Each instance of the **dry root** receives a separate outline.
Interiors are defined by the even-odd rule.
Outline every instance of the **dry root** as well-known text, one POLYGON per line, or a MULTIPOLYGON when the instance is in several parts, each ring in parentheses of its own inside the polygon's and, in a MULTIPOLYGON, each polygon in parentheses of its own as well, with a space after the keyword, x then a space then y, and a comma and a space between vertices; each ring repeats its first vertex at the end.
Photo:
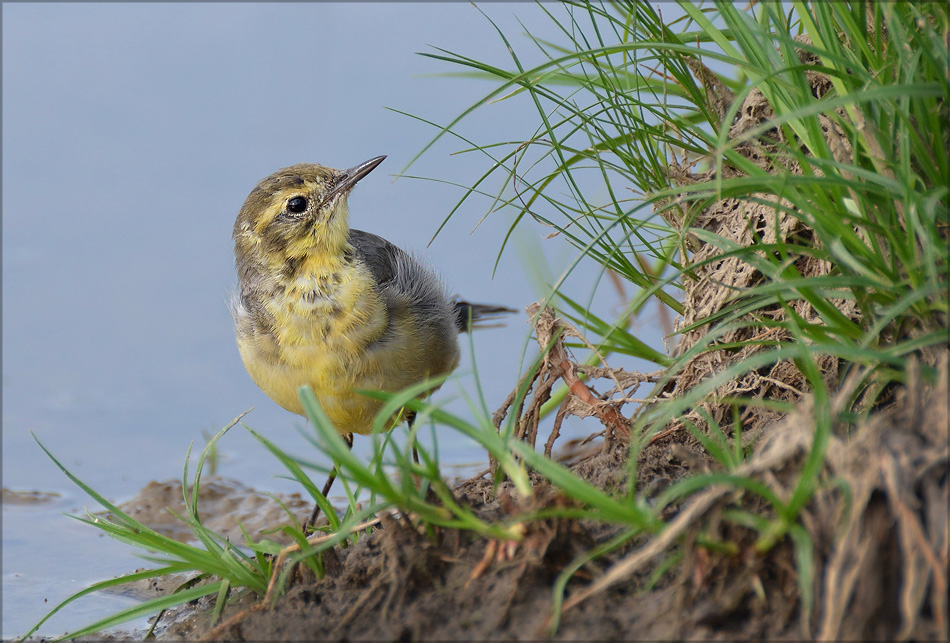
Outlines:
POLYGON ((555 316, 551 307, 540 308, 539 304, 533 304, 526 309, 528 316, 535 320, 535 331, 538 342, 545 354, 539 369, 522 380, 493 417, 496 428, 500 427, 523 387, 526 391, 515 412, 517 419, 516 436, 534 446, 537 438, 542 406, 550 399, 553 388, 561 379, 568 388, 568 393, 557 412, 552 432, 545 446, 545 455, 550 457, 562 422, 566 415, 598 418, 606 429, 605 449, 617 439, 627 441, 630 435, 630 420, 621 413, 624 404, 641 401, 633 397, 641 383, 657 381, 661 373, 637 373, 611 368, 601 355, 602 367, 578 365, 564 345, 565 338, 572 337, 580 340, 596 353, 596 348, 589 343, 574 326, 555 316), (609 380, 613 386, 604 394, 597 393, 589 382, 597 379, 609 380), (526 410, 524 405, 532 389, 536 389, 526 410))

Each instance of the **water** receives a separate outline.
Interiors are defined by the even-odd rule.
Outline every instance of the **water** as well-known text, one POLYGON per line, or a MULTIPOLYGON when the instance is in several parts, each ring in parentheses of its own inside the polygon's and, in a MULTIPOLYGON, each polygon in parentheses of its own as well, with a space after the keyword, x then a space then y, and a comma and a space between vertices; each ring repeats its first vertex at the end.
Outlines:
MULTIPOLYGON (((462 192, 443 183, 391 179, 436 131, 382 107, 389 106, 444 123, 488 91, 489 84, 423 75, 456 70, 414 54, 430 43, 510 66, 491 26, 469 4, 10 4, 3 9, 3 488, 15 491, 55 492, 61 496, 39 504, 3 503, 3 637, 21 635, 53 605, 83 586, 142 566, 125 547, 62 515, 96 507, 60 473, 34 442, 33 433, 78 476, 112 501, 127 500, 149 481, 180 478, 186 449, 252 406, 246 422, 288 450, 319 459, 296 429, 304 423, 267 399, 247 376, 235 347, 226 300, 235 281, 230 234, 236 212, 257 180, 281 167, 303 161, 347 167, 383 153, 390 158, 363 182, 350 199, 353 224, 419 253, 440 271, 453 290, 472 300, 521 308, 539 297, 512 248, 503 256, 492 281, 492 266, 511 214, 492 215, 473 232, 488 202, 466 204, 428 250, 425 245, 462 192)), ((495 411, 517 380, 529 332, 520 314, 504 328, 478 332, 473 339, 488 410, 495 411)), ((274 459, 238 427, 221 442, 220 473, 257 489, 278 492, 296 491, 274 459)), ((537 118, 529 107, 505 101, 475 116, 465 130, 479 142, 524 138, 537 118)), ((428 152, 410 173, 470 182, 485 168, 481 157, 448 155, 468 145, 448 139, 428 152)), ((129 605, 126 597, 84 599, 52 620, 40 633, 58 635, 129 605)), ((469 413, 465 394, 475 398, 468 347, 457 377, 437 394, 455 413, 469 413)), ((441 438, 443 461, 476 467, 486 455, 455 435, 441 438)), ((530 20, 537 6, 492 4, 486 9, 512 39, 521 34, 512 14, 530 20)), ((574 255, 558 240, 548 240, 529 263, 549 262, 556 277, 574 255)), ((582 300, 600 275, 590 267, 571 277, 582 300)), ((575 422, 566 429, 588 433, 597 426, 575 422)))

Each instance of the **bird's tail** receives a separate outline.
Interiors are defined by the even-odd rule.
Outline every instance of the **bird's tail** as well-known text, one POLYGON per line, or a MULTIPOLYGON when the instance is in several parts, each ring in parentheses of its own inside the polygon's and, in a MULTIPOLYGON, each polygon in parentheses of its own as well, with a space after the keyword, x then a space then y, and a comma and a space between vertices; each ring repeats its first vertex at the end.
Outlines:
POLYGON ((459 332, 467 332, 473 329, 496 327, 503 325, 496 323, 488 323, 501 319, 504 315, 517 312, 516 310, 502 306, 470 303, 456 298, 455 303, 456 323, 459 332))

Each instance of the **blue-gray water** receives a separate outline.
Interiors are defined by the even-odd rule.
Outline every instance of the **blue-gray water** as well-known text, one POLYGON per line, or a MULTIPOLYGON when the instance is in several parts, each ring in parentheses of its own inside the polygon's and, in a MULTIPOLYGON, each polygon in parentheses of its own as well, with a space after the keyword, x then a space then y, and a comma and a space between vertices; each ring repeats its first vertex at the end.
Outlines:
MULTIPOLYGON (((512 65, 492 26, 468 4, 13 4, 3 6, 3 217, 2 221, 3 485, 6 489, 60 492, 63 499, 49 505, 3 507, 3 637, 21 635, 54 604, 89 583, 142 566, 124 547, 63 516, 95 505, 61 475, 33 441, 31 430, 77 475, 109 498, 123 501, 149 481, 179 477, 188 445, 254 405, 246 422, 289 450, 311 450, 294 428, 304 423, 278 407, 259 391, 244 371, 234 343, 226 300, 234 283, 231 226, 242 201, 257 180, 279 168, 302 161, 346 168, 382 153, 390 156, 351 196, 352 224, 417 252, 438 269, 452 289, 470 299, 522 308, 539 297, 512 245, 491 280, 493 263, 511 213, 492 215, 473 232, 489 203, 473 201, 462 208, 429 248, 425 245, 462 192, 442 183, 392 178, 434 134, 433 128, 383 108, 387 105, 443 124, 489 91, 491 85, 477 80, 426 76, 458 69, 415 55, 438 45, 506 67, 512 65)), ((492 411, 499 406, 517 379, 528 330, 520 313, 503 328, 478 332, 474 339, 484 394, 492 411)), ((261 489, 286 492, 294 486, 275 477, 282 469, 244 430, 234 430, 223 440, 221 473, 261 489)), ((523 99, 486 106, 462 127, 476 142, 522 139, 533 132, 537 115, 523 99)), ((409 172, 469 184, 486 168, 483 156, 450 154, 468 145, 448 138, 424 155, 409 172)), ((488 3, 484 8, 530 60, 539 60, 513 15, 552 35, 537 6, 488 3)), ((126 604, 86 599, 40 631, 51 636, 89 622, 126 604)), ((560 240, 541 240, 550 230, 525 225, 557 277, 575 255, 560 240)), ((458 376, 437 394, 457 413, 468 412, 460 391, 473 391, 468 349, 458 376)), ((444 461, 480 462, 486 455, 452 436, 442 439, 444 461)), ((592 266, 571 277, 575 296, 584 302, 599 274, 592 266)), ((594 432, 597 424, 575 423, 575 432, 594 432)), ((661 329, 655 327, 645 338, 657 341, 661 329)))

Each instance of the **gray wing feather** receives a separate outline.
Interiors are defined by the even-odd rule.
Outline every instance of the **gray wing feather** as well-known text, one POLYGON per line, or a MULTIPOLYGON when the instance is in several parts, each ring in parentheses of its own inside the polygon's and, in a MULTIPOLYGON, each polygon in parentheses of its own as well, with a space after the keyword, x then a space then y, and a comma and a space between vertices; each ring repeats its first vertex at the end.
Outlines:
POLYGON ((378 287, 392 310, 407 305, 413 312, 413 316, 417 323, 441 335, 451 335, 456 332, 454 303, 447 293, 440 278, 420 262, 398 247, 378 236, 363 231, 350 229, 350 241, 358 257, 370 270, 378 287))
POLYGON ((411 260, 408 254, 393 244, 379 236, 359 230, 350 229, 350 242, 359 258, 364 264, 368 266, 376 282, 381 286, 386 285, 395 278, 397 262, 411 260))
POLYGON ((475 304, 449 297, 440 279, 426 267, 414 259, 406 252, 379 236, 359 230, 350 230, 350 240, 360 260, 368 266, 381 291, 387 291, 406 298, 424 323, 444 331, 450 328, 456 332, 467 332, 482 322, 496 320, 501 316, 516 311, 502 306, 475 304))

